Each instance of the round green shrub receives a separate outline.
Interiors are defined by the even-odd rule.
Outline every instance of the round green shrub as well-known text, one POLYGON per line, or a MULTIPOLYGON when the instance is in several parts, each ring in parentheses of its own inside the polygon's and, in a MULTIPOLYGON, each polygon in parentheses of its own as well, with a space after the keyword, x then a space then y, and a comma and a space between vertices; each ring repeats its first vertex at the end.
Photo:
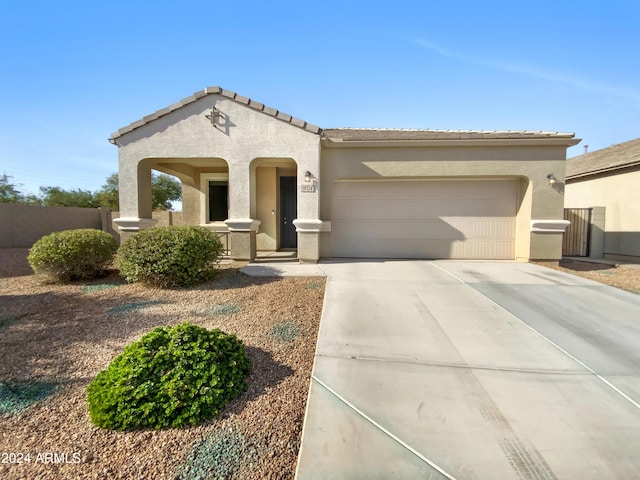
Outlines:
POLYGON ((182 227, 177 225, 167 227, 152 227, 135 234, 120 246, 115 260, 122 276, 129 282, 139 282, 158 287, 188 287, 209 280, 215 276, 217 263, 222 255, 223 247, 217 234, 203 227, 194 226, 182 227))
POLYGON ((42 237, 31 248, 28 257, 29 263, 35 274, 42 280, 49 282, 66 282, 72 280, 83 280, 95 278, 103 275, 112 261, 117 249, 117 245, 113 236, 108 233, 94 229, 77 229, 57 232, 42 237))
POLYGON ((198 424, 217 415, 226 403, 240 395, 246 388, 246 378, 251 370, 251 360, 247 357, 242 342, 235 337, 216 329, 210 330, 187 323, 170 327, 158 327, 124 349, 123 353, 116 357, 107 368, 98 374, 88 387, 87 396, 91 420, 98 427, 116 430, 125 430, 149 428, 180 427, 198 424))
POLYGON ((116 264, 121 274, 128 282, 140 282, 157 287, 188 287, 215 277, 217 263, 223 253, 223 245, 215 233, 203 227, 195 226, 168 226, 166 227, 154 227, 140 231, 121 245, 117 254, 116 264))

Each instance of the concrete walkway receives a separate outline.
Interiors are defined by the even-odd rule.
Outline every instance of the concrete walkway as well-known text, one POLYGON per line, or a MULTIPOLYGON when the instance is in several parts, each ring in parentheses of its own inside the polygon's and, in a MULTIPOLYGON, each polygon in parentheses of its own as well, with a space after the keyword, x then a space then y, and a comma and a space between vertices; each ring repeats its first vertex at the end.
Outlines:
POLYGON ((268 263, 250 263, 239 270, 247 275, 257 277, 326 277, 325 272, 316 264, 302 264, 295 262, 272 262, 268 263))
POLYGON ((637 478, 640 464, 640 296, 532 264, 509 262, 403 261, 324 262, 319 267, 329 275, 297 471, 297 479, 442 479, 584 479, 637 478))

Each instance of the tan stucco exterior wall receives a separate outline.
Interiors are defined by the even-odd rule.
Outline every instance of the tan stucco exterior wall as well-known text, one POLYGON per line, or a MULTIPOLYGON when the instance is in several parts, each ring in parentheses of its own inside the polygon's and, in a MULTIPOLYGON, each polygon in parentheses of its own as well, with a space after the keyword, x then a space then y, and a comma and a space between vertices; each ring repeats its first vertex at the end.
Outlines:
MULTIPOLYGON (((300 183, 305 170, 317 171, 320 151, 319 136, 253 110, 221 96, 212 95, 200 99, 118 138, 120 170, 121 209, 123 216, 135 216, 149 213, 138 202, 138 193, 142 187, 137 180, 150 167, 169 171, 180 178, 190 177, 193 184, 197 185, 197 180, 192 177, 196 172, 189 173, 188 168, 198 169, 200 159, 224 159, 229 166, 230 198, 230 218, 251 218, 251 192, 249 187, 255 180, 250 177, 250 163, 257 158, 281 158, 292 159, 296 162, 300 183), (224 125, 216 129, 205 116, 214 104, 224 115, 224 125), (170 166, 188 162, 190 166, 181 171, 170 166)), ((317 199, 309 196, 299 207, 300 218, 317 218, 317 199)))
POLYGON ((380 178, 510 178, 518 180, 515 254, 517 259, 560 259, 562 231, 552 225, 562 220, 563 200, 562 191, 549 185, 546 176, 550 172, 563 182, 567 140, 550 138, 514 139, 422 141, 412 145, 390 142, 384 144, 339 146, 340 141, 322 140, 321 135, 276 118, 246 105, 216 93, 187 102, 161 116, 152 115, 153 121, 141 121, 138 127, 114 138, 119 148, 121 217, 118 224, 123 231, 132 232, 152 225, 150 184, 151 170, 155 169, 179 177, 183 185, 183 217, 185 224, 207 224, 211 229, 230 231, 232 257, 239 259, 252 259, 257 249, 273 250, 279 247, 278 219, 279 215, 278 180, 281 175, 297 175, 298 190, 297 218, 294 222, 298 233, 298 257, 303 261, 317 261, 318 256, 327 256, 331 250, 330 226, 333 185, 338 180, 380 178), (206 180, 216 174, 224 175, 229 184, 229 218, 224 222, 208 224, 206 180), (215 125, 206 117, 214 106, 221 114, 215 125), (548 220, 551 227, 532 227, 548 220), (310 179, 307 184, 304 176, 308 170, 310 179))
POLYGON ((588 177, 583 180, 572 180, 565 186, 565 207, 570 208, 588 208, 598 206, 605 207, 605 228, 604 255, 611 258, 629 256, 631 260, 640 260, 640 204, 638 192, 638 185, 640 185, 640 171, 630 171, 630 172, 594 177, 588 177))
POLYGON ((278 180, 276 167, 258 167, 256 170, 256 218, 261 222, 259 228, 257 236, 257 250, 276 250, 277 246, 277 230, 278 197, 277 192, 278 180))
MULTIPOLYGON (((563 193, 549 185, 546 175, 553 172, 559 180, 563 181, 566 155, 566 146, 539 146, 525 145, 516 147, 503 145, 464 147, 453 146, 402 148, 327 148, 322 151, 321 198, 320 211, 321 219, 331 219, 332 186, 336 180, 371 178, 396 178, 400 177, 425 178, 519 178, 519 194, 516 224, 516 255, 518 260, 541 259, 561 259, 561 248, 562 232, 531 233, 531 220, 561 220, 563 216, 563 193)), ((327 254, 329 240, 321 239, 322 253, 327 254)))

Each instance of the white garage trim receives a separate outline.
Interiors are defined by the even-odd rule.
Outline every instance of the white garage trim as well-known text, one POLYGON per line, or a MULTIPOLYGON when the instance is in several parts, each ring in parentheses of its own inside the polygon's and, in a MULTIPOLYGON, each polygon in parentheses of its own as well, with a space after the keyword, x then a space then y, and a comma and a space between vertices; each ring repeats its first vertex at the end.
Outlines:
POLYGON ((336 181, 334 185, 332 211, 332 256, 337 257, 384 258, 451 258, 514 259, 515 235, 515 222, 517 203, 517 179, 451 179, 417 180, 377 179, 336 181))

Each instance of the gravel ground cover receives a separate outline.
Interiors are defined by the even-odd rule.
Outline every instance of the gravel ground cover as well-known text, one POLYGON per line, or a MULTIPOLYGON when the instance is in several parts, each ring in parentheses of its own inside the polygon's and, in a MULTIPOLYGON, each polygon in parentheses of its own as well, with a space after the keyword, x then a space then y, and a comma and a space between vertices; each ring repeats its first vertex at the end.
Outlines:
POLYGON ((593 280, 608 285, 628 291, 636 294, 640 294, 640 265, 613 265, 583 261, 563 259, 558 265, 550 262, 540 262, 541 265, 593 280))
POLYGON ((286 479, 294 476, 324 291, 323 278, 252 278, 241 274, 237 264, 225 265, 217 280, 190 289, 160 290, 125 283, 115 274, 100 280, 63 285, 38 285, 26 261, 27 249, 0 249, 0 455, 0 479, 201 479, 205 478, 286 479), (227 405, 219 417, 195 428, 128 432, 110 432, 91 425, 86 404, 86 386, 125 346, 157 326, 179 324, 185 321, 235 334, 244 344, 255 366, 248 380, 248 391, 227 405))

